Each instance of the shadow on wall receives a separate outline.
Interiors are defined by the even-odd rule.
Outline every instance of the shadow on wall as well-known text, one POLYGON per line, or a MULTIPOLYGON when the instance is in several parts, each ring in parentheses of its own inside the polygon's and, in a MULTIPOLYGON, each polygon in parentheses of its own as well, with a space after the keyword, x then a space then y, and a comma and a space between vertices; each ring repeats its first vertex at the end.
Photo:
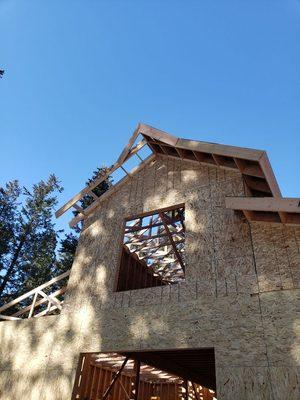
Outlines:
MULTIPOLYGON (((183 162, 169 160, 165 164, 161 163, 142 170, 134 179, 101 205, 88 219, 80 240, 68 285, 68 289, 61 315, 18 321, 0 322, 1 358, 0 363, 1 399, 10 400, 22 399, 59 400, 70 399, 80 352, 86 352, 211 347, 216 348, 217 386, 222 386, 221 399, 227 399, 225 388, 231 396, 241 383, 232 379, 234 369, 249 367, 261 368, 263 375, 268 368, 268 356, 275 365, 283 365, 289 353, 289 366, 299 366, 297 337, 296 320, 286 320, 285 328, 290 334, 285 338, 279 330, 270 342, 270 338, 277 329, 277 320, 272 316, 268 294, 262 306, 257 296, 249 296, 249 290, 258 290, 248 226, 224 207, 225 195, 240 195, 242 190, 235 174, 222 171, 217 173, 214 168, 196 166, 183 162), (186 283, 117 293, 112 292, 121 249, 123 217, 145 211, 184 202, 186 206, 186 242, 187 260, 186 283), (287 353, 274 356, 285 340, 287 353), (250 283, 245 290, 244 282, 248 279, 250 283)), ((250 388, 252 377, 245 374, 245 380, 250 379, 247 390, 262 393, 271 390, 264 377, 256 388, 250 388)), ((298 306, 292 297, 286 299, 294 309, 298 306)))

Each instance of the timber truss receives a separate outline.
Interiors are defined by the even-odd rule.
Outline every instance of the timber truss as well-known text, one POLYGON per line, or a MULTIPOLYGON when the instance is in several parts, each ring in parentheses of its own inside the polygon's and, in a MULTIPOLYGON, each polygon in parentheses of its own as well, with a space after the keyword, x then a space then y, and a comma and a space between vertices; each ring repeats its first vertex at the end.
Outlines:
POLYGON ((56 314, 60 312, 62 308, 64 296, 67 288, 67 281, 70 274, 70 269, 64 273, 52 279, 46 283, 22 295, 10 302, 0 307, 0 320, 17 320, 29 318, 35 318, 47 315, 56 314))
POLYGON ((182 282, 185 278, 185 235, 184 212, 184 204, 179 205, 150 212, 128 218, 125 222, 124 238, 123 243, 123 251, 119 273, 117 291, 142 288, 182 282))
POLYGON ((108 170, 106 174, 92 182, 61 207, 56 213, 57 218, 70 209, 76 210, 77 214, 70 222, 71 227, 82 221, 105 199, 112 194, 122 184, 130 179, 141 166, 148 163, 157 155, 179 159, 224 169, 234 170, 240 172, 243 178, 245 191, 245 196, 241 198, 235 198, 226 203, 227 208, 242 211, 245 218, 250 221, 276 222, 295 225, 300 223, 300 209, 299 205, 300 199, 283 199, 267 155, 265 151, 231 146, 184 139, 179 138, 144 124, 139 123, 128 143, 117 160, 108 170), (118 181, 104 194, 98 197, 94 189, 110 176, 122 172, 124 177, 118 181), (84 210, 80 205, 80 200, 87 195, 91 196, 93 202, 84 210), (133 170, 129 171, 126 164, 135 157, 137 165, 133 170), (141 153, 147 147, 149 155, 145 159, 141 153))

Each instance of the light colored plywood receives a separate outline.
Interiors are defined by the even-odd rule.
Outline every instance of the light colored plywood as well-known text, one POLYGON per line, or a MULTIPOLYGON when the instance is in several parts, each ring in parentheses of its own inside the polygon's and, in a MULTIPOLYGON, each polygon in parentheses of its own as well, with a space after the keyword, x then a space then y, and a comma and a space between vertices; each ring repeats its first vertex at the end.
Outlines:
POLYGON ((228 194, 237 196, 241 194, 242 177, 238 171, 222 171, 212 166, 206 166, 179 159, 165 162, 166 158, 158 156, 153 164, 149 163, 144 170, 137 171, 129 184, 121 185, 87 216, 71 272, 66 299, 60 315, 22 321, 7 321, 0 323, 0 382, 0 390, 8 390, 7 400, 22 398, 39 399, 42 392, 47 394, 47 400, 66 400, 71 397, 72 385, 80 352, 118 351, 214 347, 216 356, 218 400, 231 399, 281 399, 285 392, 291 399, 295 398, 297 380, 299 331, 298 326, 297 274, 300 264, 300 228, 253 223, 249 224, 225 208, 225 199, 228 194), (118 253, 120 249, 122 224, 125 217, 181 203, 185 203, 187 236, 186 241, 186 282, 179 285, 151 288, 123 293, 114 293, 114 281, 118 265, 118 253), (279 281, 283 288, 276 286, 279 281))

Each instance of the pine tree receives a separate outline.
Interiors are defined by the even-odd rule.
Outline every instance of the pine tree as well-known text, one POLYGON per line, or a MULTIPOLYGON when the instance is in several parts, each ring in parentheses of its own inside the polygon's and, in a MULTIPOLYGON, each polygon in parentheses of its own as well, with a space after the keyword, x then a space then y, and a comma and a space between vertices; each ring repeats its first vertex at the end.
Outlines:
POLYGON ((53 275, 56 258, 56 249, 59 233, 55 229, 53 221, 53 212, 57 202, 57 195, 62 189, 55 175, 51 175, 47 181, 42 181, 34 185, 31 192, 25 188, 21 189, 17 181, 9 182, 5 188, 0 188, 0 266, 0 299, 1 303, 9 301, 13 298, 49 280, 53 275))
POLYGON ((71 269, 73 262, 76 250, 78 243, 78 234, 71 232, 67 234, 66 234, 64 238, 60 240, 60 247, 58 253, 57 261, 55 266, 56 274, 57 275, 67 271, 67 270, 71 269))
MULTIPOLYGON (((7 183, 5 187, 0 188, 0 304, 6 303, 13 299, 46 282, 52 278, 70 269, 72 265, 76 250, 81 227, 77 226, 74 230, 60 239, 62 231, 56 230, 54 222, 54 209, 57 204, 57 194, 63 190, 54 174, 46 181, 41 181, 33 186, 32 191, 20 187, 18 180, 7 183)), ((92 190, 99 197, 112 186, 112 181, 110 176, 92 190)), ((107 167, 96 168, 87 184, 91 184, 96 179, 107 174, 107 167)), ((81 200, 81 207, 85 209, 92 203, 92 197, 88 195, 81 200)))
MULTIPOLYGON (((95 195, 99 197, 109 190, 109 189, 112 185, 112 179, 109 175, 108 177, 93 189, 92 190, 92 191, 95 195)), ((97 169, 93 171, 92 177, 86 182, 86 185, 90 185, 95 182, 98 178, 106 176, 108 174, 109 168, 105 167, 98 167, 97 169)), ((80 200, 80 204, 83 209, 85 209, 90 205, 92 204, 94 200, 92 196, 87 194, 80 200)), ((82 224, 78 224, 74 229, 74 231, 78 234, 79 234, 82 228, 82 224)), ((74 216, 77 216, 79 212, 75 211, 73 212, 74 216)))
MULTIPOLYGON (((107 191, 112 185, 112 180, 110 176, 108 176, 108 178, 103 181, 92 190, 93 193, 99 197, 107 191)), ((95 182, 97 178, 103 177, 108 174, 108 170, 110 170, 106 167, 98 167, 93 173, 92 177, 86 182, 86 185, 90 185, 95 182)), ((89 195, 85 195, 81 201, 81 207, 84 209, 88 207, 93 201, 93 197, 89 195)))

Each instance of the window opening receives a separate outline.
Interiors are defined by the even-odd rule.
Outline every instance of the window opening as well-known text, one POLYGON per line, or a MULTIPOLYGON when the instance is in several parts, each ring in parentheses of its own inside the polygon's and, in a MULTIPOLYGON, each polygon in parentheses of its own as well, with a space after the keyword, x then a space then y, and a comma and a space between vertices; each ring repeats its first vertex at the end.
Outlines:
POLYGON ((185 209, 183 204, 171 207, 157 210, 128 218, 125 222, 121 260, 117 284, 117 291, 123 291, 158 286, 168 285, 185 281, 185 209))

